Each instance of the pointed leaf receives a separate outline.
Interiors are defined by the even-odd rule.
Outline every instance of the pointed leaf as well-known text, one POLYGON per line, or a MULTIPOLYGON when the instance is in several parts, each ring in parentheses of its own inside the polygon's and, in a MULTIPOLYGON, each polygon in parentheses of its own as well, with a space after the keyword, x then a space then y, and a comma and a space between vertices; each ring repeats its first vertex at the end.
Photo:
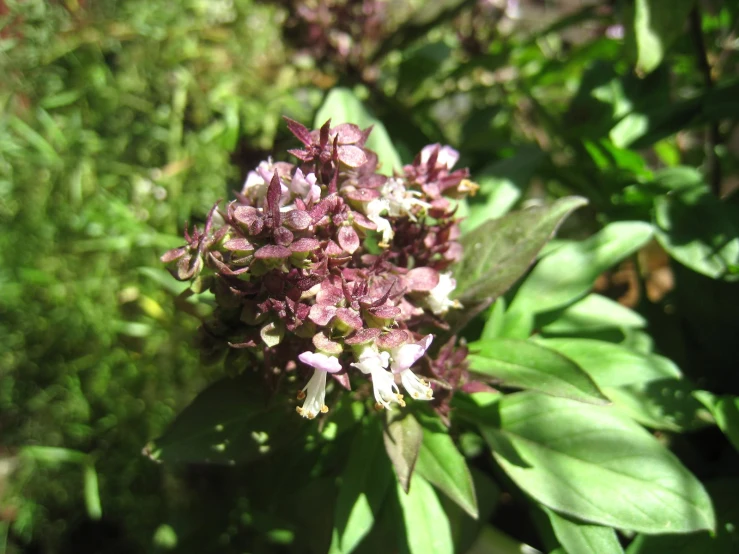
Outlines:
POLYGON ((609 402, 592 379, 576 363, 559 353, 534 342, 515 339, 501 338, 470 344, 470 367, 472 371, 501 380, 503 385, 518 388, 535 390, 548 394, 595 404, 605 404, 609 402))
POLYGON ((408 547, 411 554, 453 554, 454 549, 449 521, 433 488, 428 482, 417 474, 407 495, 398 484, 398 496, 402 510, 408 547))
POLYGON ((540 208, 534 208, 510 213, 502 218, 488 221, 462 237, 461 242, 464 249, 464 256, 455 269, 455 278, 457 282, 456 294, 462 303, 472 303, 496 298, 505 292, 524 274, 535 259, 540 250, 553 235, 561 223, 571 212, 587 203, 583 197, 568 197, 559 200, 551 206, 540 208))
POLYGON ((710 499, 700 482, 681 464, 677 458, 640 426, 607 407, 594 406, 565 399, 527 392, 505 396, 482 411, 495 412, 480 415, 480 419, 498 420, 498 425, 481 428, 483 435, 492 448, 495 459, 517 485, 541 504, 570 516, 601 525, 650 533, 687 532, 715 528, 715 519, 710 499))
POLYGON ((509 311, 541 313, 564 307, 581 298, 587 294, 600 274, 637 251, 652 238, 653 229, 651 225, 643 222, 632 221, 611 223, 591 237, 583 241, 566 243, 543 258, 532 271, 518 290, 509 311))
POLYGON ((619 542, 614 529, 582 522, 562 516, 547 508, 543 508, 552 526, 556 538, 568 554, 623 554, 623 550, 619 542))
POLYGON ((465 459, 459 451, 446 430, 436 429, 430 426, 424 426, 423 433, 423 440, 416 468, 417 474, 422 476, 458 505, 473 518, 478 518, 478 508, 475 490, 470 472, 465 459))

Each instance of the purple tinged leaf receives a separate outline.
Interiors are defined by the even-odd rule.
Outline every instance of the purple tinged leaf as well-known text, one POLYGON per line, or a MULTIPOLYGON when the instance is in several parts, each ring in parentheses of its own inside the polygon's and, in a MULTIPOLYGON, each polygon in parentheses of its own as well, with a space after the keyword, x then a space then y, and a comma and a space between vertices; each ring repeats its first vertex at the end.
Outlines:
POLYGON ((363 322, 361 318, 358 313, 348 308, 338 308, 336 311, 336 318, 348 327, 355 330, 363 328, 363 322))
POLYGON ((354 144, 362 140, 363 134, 360 128, 356 125, 349 123, 343 123, 331 129, 331 134, 337 136, 339 144, 346 144, 344 145, 354 144))
POLYGON ((329 119, 320 129, 320 145, 321 149, 325 149, 329 142, 330 124, 331 120, 329 119))
POLYGON ((363 328, 356 331, 344 340, 345 344, 354 345, 363 344, 375 341, 381 334, 381 329, 375 328, 363 328))
POLYGON ((360 241, 356 231, 352 227, 344 226, 339 229, 337 238, 340 246, 348 253, 352 254, 360 247, 360 241))
POLYGON ((347 198, 352 201, 358 202, 367 203, 375 199, 380 198, 380 193, 378 190, 367 188, 360 188, 348 191, 344 193, 347 198))
POLYGON ((255 259, 272 260, 285 259, 289 257, 291 253, 290 249, 280 245, 265 245, 255 252, 255 259))
POLYGON ((393 319, 400 315, 401 311, 399 307, 384 305, 386 306, 381 306, 369 308, 369 312, 376 317, 383 319, 393 319))
POLYGON ((352 145, 343 145, 337 147, 339 161, 346 166, 353 168, 357 168, 363 165, 367 162, 367 156, 362 148, 352 145))
POLYGON ((330 374, 341 386, 347 390, 351 391, 351 386, 348 374, 345 372, 336 373, 330 374))
POLYGON ((275 171, 267 191, 267 204, 270 214, 272 217, 272 224, 274 229, 279 226, 281 221, 280 204, 280 200, 282 192, 282 189, 279 177, 277 171, 275 171))
POLYGON ((250 235, 257 235, 263 230, 263 216, 257 209, 251 206, 239 206, 234 209, 233 215, 234 219, 246 227, 250 235))
POLYGON ((312 141, 310 132, 308 128, 296 121, 283 115, 283 118, 287 123, 288 128, 297 139, 307 147, 311 145, 312 141))
POLYGON ((319 304, 315 304, 310 308, 310 312, 308 318, 317 325, 322 326, 327 326, 336 314, 337 309, 333 306, 319 304))
POLYGON ((295 253, 304 253, 311 252, 320 248, 320 243, 317 239, 309 238, 301 238, 291 244, 290 247, 291 251, 295 253))
POLYGON ((396 348, 412 340, 410 333, 404 330, 394 329, 396 330, 391 330, 377 338, 377 346, 381 348, 390 350, 391 349, 396 348))
POLYGON ((330 340, 326 335, 322 332, 317 334, 313 337, 312 341, 317 350, 336 356, 339 356, 343 351, 341 344, 330 340))
POLYGON ((292 232, 284 227, 277 227, 273 233, 274 239, 277 244, 285 247, 290 246, 292 242, 294 237, 292 232))
POLYGON ((283 213, 284 225, 294 230, 303 230, 308 228, 313 223, 313 219, 308 212, 296 209, 284 214, 283 213))
POLYGON ((250 243, 247 239, 243 238, 234 238, 227 241, 223 245, 225 249, 229 251, 244 252, 250 252, 255 249, 254 245, 250 243))
POLYGON ((429 267, 419 267, 411 270, 406 274, 405 279, 408 289, 412 291, 427 292, 435 288, 439 282, 439 273, 435 270, 429 267))
POLYGON ((187 247, 182 247, 174 249, 168 251, 159 258, 164 263, 169 263, 178 259, 185 255, 187 251, 187 247))

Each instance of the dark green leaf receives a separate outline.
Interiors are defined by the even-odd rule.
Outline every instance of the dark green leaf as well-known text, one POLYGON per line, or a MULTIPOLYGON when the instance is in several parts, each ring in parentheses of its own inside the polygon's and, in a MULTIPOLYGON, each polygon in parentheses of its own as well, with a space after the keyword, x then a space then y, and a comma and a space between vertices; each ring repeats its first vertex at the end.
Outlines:
POLYGON ((646 533, 687 532, 715 528, 715 520, 710 500, 699 481, 681 464, 677 458, 641 427, 611 409, 528 392, 505 396, 487 408, 497 414, 481 414, 478 418, 491 420, 497 417, 501 423, 496 427, 482 427, 481 432, 492 448, 495 459, 518 486, 540 503, 550 508, 582 520, 606 526, 641 531, 646 533))
POLYGON ((600 391, 596 383, 571 360, 555 351, 533 342, 522 340, 501 338, 470 344, 470 370, 501 380, 503 385, 511 387, 535 390, 548 394, 596 404, 606 404, 608 400, 600 391))
POLYGON ((382 446, 382 430, 377 419, 371 419, 355 430, 356 436, 352 445, 347 464, 342 474, 342 479, 335 511, 334 529, 330 552, 347 554, 355 549, 360 542, 371 530, 392 480, 392 471, 387 457, 382 446))
POLYGON ((541 313, 566 306, 584 296, 592 287, 597 277, 606 270, 638 250, 651 238, 653 230, 651 225, 642 222, 632 221, 611 223, 590 238, 579 242, 568 242, 541 260, 520 287, 510 307, 510 311, 541 313))
POLYGON ((739 229, 737 221, 739 210, 728 204, 722 202, 710 192, 696 195, 668 195, 658 199, 655 206, 655 218, 657 225, 656 238, 669 254, 682 264, 697 272, 712 278, 733 281, 739 280, 739 229))
POLYGON ((161 437, 148 444, 144 452, 153 460, 167 462, 211 463, 230 464, 250 461, 294 441, 304 427, 305 422, 295 415, 288 403, 267 404, 258 379, 253 374, 245 374, 235 378, 226 378, 217 382, 198 395, 189 406, 182 411, 161 437))
POLYGON ((716 397, 706 391, 699 391, 694 394, 712 413, 716 423, 727 437, 737 451, 739 451, 739 397, 733 396, 728 396, 716 397))
POLYGON ((408 492, 412 475, 416 464, 424 435, 422 427, 410 412, 402 410, 387 410, 387 422, 383 435, 385 449, 393 465, 399 483, 405 492, 408 492))
POLYGON ((418 474, 422 476, 451 499, 473 518, 478 518, 478 506, 472 479, 465 459, 460 453, 446 429, 439 430, 426 425, 423 430, 423 439, 416 469, 418 474))
POLYGON ((574 210, 586 204, 586 200, 579 197, 568 197, 559 200, 551 206, 543 208, 535 208, 511 213, 499 219, 489 221, 462 237, 461 242, 464 248, 464 257, 455 269, 455 277, 457 281, 457 296, 463 304, 495 299, 506 291, 524 274, 546 242, 550 239, 564 219, 574 210))

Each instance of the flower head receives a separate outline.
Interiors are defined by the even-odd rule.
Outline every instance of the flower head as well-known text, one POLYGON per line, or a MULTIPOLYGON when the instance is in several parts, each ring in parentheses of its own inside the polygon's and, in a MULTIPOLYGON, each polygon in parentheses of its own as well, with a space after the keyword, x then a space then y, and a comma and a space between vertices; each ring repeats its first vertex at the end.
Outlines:
POLYGON ((366 374, 370 374, 372 380, 374 395, 378 407, 390 408, 390 404, 394 402, 404 406, 405 404, 397 386, 395 382, 393 373, 387 371, 390 355, 386 352, 380 352, 373 346, 367 345, 362 347, 359 353, 357 362, 350 364, 366 374))

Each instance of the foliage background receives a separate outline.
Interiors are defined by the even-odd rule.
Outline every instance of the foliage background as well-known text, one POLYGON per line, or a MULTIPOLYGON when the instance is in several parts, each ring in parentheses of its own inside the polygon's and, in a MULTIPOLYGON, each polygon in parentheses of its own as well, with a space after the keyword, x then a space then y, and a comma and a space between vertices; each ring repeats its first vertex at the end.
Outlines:
MULTIPOLYGON (((565 239, 583 239, 610 223, 628 220, 656 224, 656 239, 602 267, 585 286, 636 310, 646 323, 630 329, 577 330, 575 336, 600 339, 669 357, 704 395, 695 420, 685 415, 666 426, 664 402, 648 414, 661 437, 703 481, 736 477, 736 452, 714 422, 736 443, 738 416, 728 408, 739 393, 736 302, 739 265, 737 171, 737 2, 677 2, 674 11, 654 2, 493 2, 374 2, 376 20, 345 12, 327 21, 312 16, 324 2, 158 1, 41 2, 0 2, 0 106, 0 482, 0 548, 10 552, 289 551, 296 530, 250 504, 253 493, 240 470, 155 465, 140 452, 223 369, 201 363, 193 344, 198 319, 209 305, 174 300, 182 289, 160 268, 159 254, 176 244, 184 222, 200 222, 214 200, 239 187, 248 169, 289 142, 280 115, 311 122, 331 88, 350 89, 385 126, 404 162, 428 142, 448 143, 459 149, 482 190, 463 210, 466 231, 509 210, 576 193, 591 201, 559 233, 565 239)), ((545 313, 518 307, 531 321, 485 313, 466 332, 471 341, 485 331, 491 336, 522 338, 554 324, 579 291, 545 313)), ((515 501, 490 520, 520 541, 532 542, 532 524, 515 501)), ((467 452, 479 470, 492 471, 471 445, 467 452)), ((544 281, 540 291, 566 290, 567 281, 544 281)), ((647 390, 645 404, 662 392, 647 390)), ((346 116, 359 114, 349 101, 346 116)))

